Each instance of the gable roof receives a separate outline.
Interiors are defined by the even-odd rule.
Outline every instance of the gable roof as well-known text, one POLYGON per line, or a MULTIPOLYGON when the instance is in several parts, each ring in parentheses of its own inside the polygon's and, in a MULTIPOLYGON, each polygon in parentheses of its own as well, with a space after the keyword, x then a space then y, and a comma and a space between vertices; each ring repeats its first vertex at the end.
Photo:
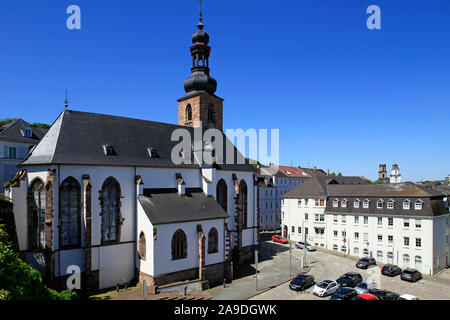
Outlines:
POLYGON ((179 195, 177 188, 169 188, 165 189, 144 189, 144 195, 139 195, 138 199, 148 218, 153 225, 196 221, 228 218, 228 215, 214 198, 210 196, 206 196, 200 188, 186 188, 185 195, 179 195))
MULTIPOLYGON (((53 124, 45 136, 24 161, 19 166, 42 164, 73 164, 96 165, 144 166, 161 167, 185 167, 200 168, 197 163, 176 165, 171 161, 171 151, 180 141, 171 141, 172 132, 177 129, 182 128, 189 131, 194 138, 194 128, 164 123, 100 114, 68 110, 64 110, 53 124), (105 155, 104 146, 113 146, 115 155, 105 155), (158 157, 150 157, 148 148, 155 148, 158 157)), ((235 164, 217 164, 216 169, 248 171, 255 172, 249 164, 237 164, 237 154, 241 155, 235 146, 233 145, 235 164)), ((224 161, 226 160, 227 143, 223 143, 224 161)), ((231 143, 223 133, 224 141, 231 143)))
POLYGON ((0 141, 8 141, 25 143, 36 144, 42 139, 47 131, 46 129, 30 126, 32 125, 22 119, 18 119, 1 127, 0 134, 0 141), (26 128, 30 128, 32 132, 32 136, 28 137, 24 136, 24 131, 26 128))
POLYGON ((279 166, 279 175, 276 176, 283 177, 292 177, 311 178, 312 176, 301 169, 297 167, 283 166, 279 166))

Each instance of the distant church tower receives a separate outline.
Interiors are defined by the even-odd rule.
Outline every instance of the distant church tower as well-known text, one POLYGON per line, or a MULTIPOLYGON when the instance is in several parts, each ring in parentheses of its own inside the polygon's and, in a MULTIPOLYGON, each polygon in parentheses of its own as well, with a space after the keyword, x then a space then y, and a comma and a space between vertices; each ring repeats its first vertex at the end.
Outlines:
POLYGON ((204 129, 213 128, 223 130, 223 99, 218 97, 214 94, 217 88, 217 81, 210 76, 209 59, 211 48, 208 44, 209 42, 209 35, 203 31, 204 26, 202 20, 202 12, 200 9, 200 15, 198 27, 198 31, 192 35, 192 40, 193 44, 190 48, 192 60, 191 76, 184 81, 184 87, 186 95, 178 100, 178 124, 183 126, 200 127, 204 129))
POLYGON ((399 173, 399 169, 397 164, 395 162, 392 167, 392 168, 390 176, 390 183, 401 183, 401 174, 399 173))
POLYGON ((385 180, 387 177, 386 164, 380 164, 379 167, 379 176, 378 180, 385 180))

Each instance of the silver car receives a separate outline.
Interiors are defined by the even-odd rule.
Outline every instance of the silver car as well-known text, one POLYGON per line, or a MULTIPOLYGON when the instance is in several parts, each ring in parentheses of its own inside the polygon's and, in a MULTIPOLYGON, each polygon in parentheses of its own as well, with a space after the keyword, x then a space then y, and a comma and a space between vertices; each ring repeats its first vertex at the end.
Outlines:
POLYGON ((367 281, 362 281, 355 287, 354 288, 357 292, 359 294, 368 293, 370 289, 377 289, 377 286, 375 282, 367 281))
MULTIPOLYGON (((300 249, 304 249, 305 247, 305 243, 301 241, 297 241, 299 242, 296 242, 296 247, 300 249)), ((306 245, 306 249, 309 251, 316 251, 316 248, 313 246, 307 243, 306 245)))

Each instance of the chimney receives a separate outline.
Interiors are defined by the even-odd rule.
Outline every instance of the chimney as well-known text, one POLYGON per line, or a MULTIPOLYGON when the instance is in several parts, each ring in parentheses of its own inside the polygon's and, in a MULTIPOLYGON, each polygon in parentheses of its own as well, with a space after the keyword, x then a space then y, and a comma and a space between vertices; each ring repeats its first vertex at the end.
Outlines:
POLYGON ((178 190, 178 194, 181 196, 181 195, 185 195, 186 184, 185 184, 184 180, 181 175, 180 173, 176 173, 176 177, 178 190))

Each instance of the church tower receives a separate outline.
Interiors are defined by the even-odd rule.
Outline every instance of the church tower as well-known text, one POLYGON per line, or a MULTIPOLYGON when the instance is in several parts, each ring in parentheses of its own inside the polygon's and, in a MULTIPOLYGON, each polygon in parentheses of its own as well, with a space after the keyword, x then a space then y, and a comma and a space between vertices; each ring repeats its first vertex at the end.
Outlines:
POLYGON ((390 183, 401 183, 401 174, 399 173, 399 169, 397 164, 395 162, 392 167, 390 178, 390 183))
POLYGON ((192 60, 191 76, 184 81, 185 96, 177 100, 178 102, 178 124, 183 126, 200 127, 204 129, 213 128, 223 130, 223 99, 218 97, 214 94, 217 88, 217 81, 210 76, 209 60, 211 49, 208 45, 209 41, 209 35, 203 31, 202 12, 200 8, 200 13, 198 29, 192 36, 192 41, 193 45, 190 48, 192 60))

